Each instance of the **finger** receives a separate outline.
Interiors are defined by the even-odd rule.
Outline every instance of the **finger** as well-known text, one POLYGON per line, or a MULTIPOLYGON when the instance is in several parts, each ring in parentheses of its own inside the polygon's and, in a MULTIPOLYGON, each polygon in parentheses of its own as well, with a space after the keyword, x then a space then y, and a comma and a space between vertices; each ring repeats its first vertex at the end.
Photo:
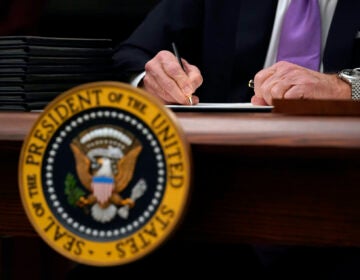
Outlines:
POLYGON ((276 67, 277 66, 273 65, 269 67, 261 70, 255 75, 254 80, 254 87, 258 86, 258 87, 260 86, 273 75, 276 71, 276 67))
POLYGON ((253 97, 252 95, 251 102, 254 106, 255 105, 265 106, 268 105, 264 99, 255 95, 253 97))
POLYGON ((275 72, 274 70, 271 66, 270 68, 264 69, 260 71, 255 75, 254 80, 254 91, 256 96, 261 99, 264 99, 267 103, 271 101, 270 90, 273 85, 270 81, 271 81, 271 77, 275 72))
POLYGON ((199 103, 199 97, 195 95, 193 95, 191 96, 193 105, 195 105, 199 103))
POLYGON ((193 89, 195 90, 201 86, 203 82, 203 78, 199 68, 194 65, 189 64, 184 58, 183 60, 183 64, 188 77, 190 79, 193 89))
POLYGON ((273 86, 270 88, 269 89, 269 98, 271 98, 271 104, 273 99, 283 99, 287 91, 293 87, 293 86, 292 82, 287 79, 283 79, 279 80, 275 80, 269 83, 273 86))
POLYGON ((307 99, 307 95, 311 96, 311 93, 308 91, 311 90, 308 86, 304 85, 297 85, 292 87, 284 94, 284 98, 289 99, 307 99))

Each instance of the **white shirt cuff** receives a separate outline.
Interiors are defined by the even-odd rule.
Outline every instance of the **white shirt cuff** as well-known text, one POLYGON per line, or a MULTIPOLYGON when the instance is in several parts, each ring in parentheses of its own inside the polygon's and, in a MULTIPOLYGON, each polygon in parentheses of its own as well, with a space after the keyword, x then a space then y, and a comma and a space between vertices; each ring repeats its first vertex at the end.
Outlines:
POLYGON ((130 80, 130 84, 135 87, 138 87, 139 84, 144 77, 146 73, 145 71, 137 75, 130 80))

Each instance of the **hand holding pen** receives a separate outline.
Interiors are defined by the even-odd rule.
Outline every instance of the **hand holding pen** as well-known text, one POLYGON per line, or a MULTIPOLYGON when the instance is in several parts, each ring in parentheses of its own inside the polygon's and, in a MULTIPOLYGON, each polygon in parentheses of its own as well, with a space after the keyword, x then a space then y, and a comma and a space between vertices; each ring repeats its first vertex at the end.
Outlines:
POLYGON ((199 100, 197 96, 193 95, 197 88, 202 84, 203 78, 198 68, 194 65, 189 64, 185 59, 178 60, 172 51, 163 50, 161 51, 145 64, 145 71, 146 73, 143 80, 142 87, 151 94, 160 98, 166 104, 176 104, 191 105, 189 96, 193 104, 197 104, 199 100))

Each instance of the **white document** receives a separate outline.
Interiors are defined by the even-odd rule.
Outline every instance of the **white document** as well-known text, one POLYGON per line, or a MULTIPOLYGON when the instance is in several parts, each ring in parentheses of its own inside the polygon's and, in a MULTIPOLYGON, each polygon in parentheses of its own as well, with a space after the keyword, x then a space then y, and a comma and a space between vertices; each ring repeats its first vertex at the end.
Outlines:
POLYGON ((273 106, 266 106, 254 105, 251 103, 199 103, 195 105, 165 105, 169 108, 175 111, 248 111, 246 112, 253 111, 261 111, 268 112, 272 110, 273 106))

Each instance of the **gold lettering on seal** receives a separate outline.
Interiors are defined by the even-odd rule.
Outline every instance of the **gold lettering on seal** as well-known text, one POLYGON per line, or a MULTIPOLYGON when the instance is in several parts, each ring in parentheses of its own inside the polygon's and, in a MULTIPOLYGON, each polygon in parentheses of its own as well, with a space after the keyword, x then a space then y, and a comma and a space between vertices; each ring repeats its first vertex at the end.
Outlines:
POLYGON ((172 221, 172 219, 175 215, 175 210, 171 208, 166 205, 162 205, 158 213, 153 220, 149 223, 138 233, 124 240, 117 243, 115 247, 119 258, 125 258, 128 250, 131 255, 137 254, 143 250, 148 248, 153 242, 155 240, 159 237, 160 233, 165 232, 172 221))
POLYGON ((185 168, 183 162, 183 156, 179 142, 176 139, 176 135, 170 123, 159 113, 152 121, 152 126, 158 137, 164 144, 165 149, 164 149, 168 160, 169 182, 172 187, 177 188, 181 188, 184 184, 185 180, 184 175, 185 168))
POLYGON ((48 233, 54 242, 61 242, 62 244, 62 248, 67 251, 72 253, 75 255, 81 255, 85 246, 85 242, 82 241, 77 239, 77 238, 70 234, 57 224, 54 219, 50 216, 48 217, 49 223, 44 229, 45 232, 48 233))

